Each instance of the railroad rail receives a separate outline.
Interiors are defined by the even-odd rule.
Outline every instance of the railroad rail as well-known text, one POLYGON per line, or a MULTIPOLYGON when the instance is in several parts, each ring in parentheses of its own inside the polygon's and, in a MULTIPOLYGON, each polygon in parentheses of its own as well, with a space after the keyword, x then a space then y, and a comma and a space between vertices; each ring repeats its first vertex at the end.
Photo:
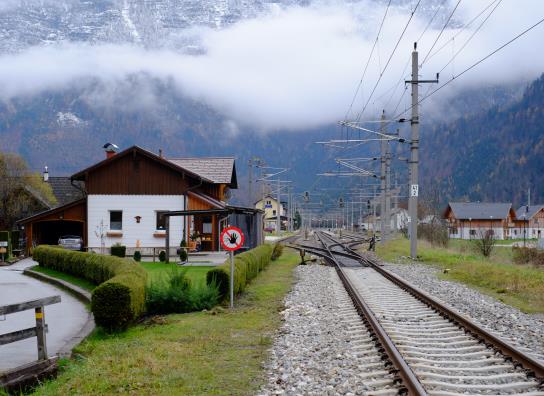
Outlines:
POLYGON ((544 365, 479 326, 466 317, 459 314, 444 304, 385 269, 372 259, 353 250, 351 246, 362 242, 351 235, 346 242, 324 232, 315 232, 315 237, 322 247, 305 245, 304 249, 321 256, 330 264, 334 266, 348 293, 368 328, 376 335, 388 359, 392 364, 407 393, 413 395, 509 394, 533 396, 544 395, 544 365))

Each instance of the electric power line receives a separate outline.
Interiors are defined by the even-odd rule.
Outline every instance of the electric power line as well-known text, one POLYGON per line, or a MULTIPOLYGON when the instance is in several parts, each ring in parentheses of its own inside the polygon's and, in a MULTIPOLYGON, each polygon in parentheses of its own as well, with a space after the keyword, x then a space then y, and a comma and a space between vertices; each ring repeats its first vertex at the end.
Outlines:
POLYGON ((442 35, 444 31, 449 23, 459 5, 462 0, 458 0, 458 1, 445 23, 441 30, 427 54, 423 60, 420 66, 421 67, 426 61, 429 56, 429 55, 436 44, 442 35))
POLYGON ((370 95, 367 100, 362 110, 358 115, 356 119, 358 121, 360 120, 364 113, 383 76, 392 59, 409 25, 412 20, 415 13, 421 2, 421 0, 418 0, 418 2, 411 13, 409 18, 400 36, 395 45, 393 50, 390 55, 386 64, 380 74, 377 81, 372 90, 370 95))
POLYGON ((351 111, 360 89, 362 85, 364 79, 366 75, 367 70, 373 54, 378 42, 385 20, 387 16, 390 5, 393 0, 389 0, 383 17, 380 25, 372 48, 364 69, 363 74, 359 82, 347 112, 345 118, 346 121, 351 111))
POLYGON ((495 6, 474 31, 461 47, 446 64, 439 72, 440 73, 450 64, 452 63, 459 54, 468 44, 472 39, 475 36, 485 23, 491 16, 497 8, 502 2, 502 0, 499 0, 495 6))
POLYGON ((439 48, 433 53, 428 57, 427 62, 431 59, 443 49, 447 46, 449 42, 454 40, 461 34, 469 27, 473 24, 475 20, 476 20, 490 8, 495 3, 500 0, 492 0, 489 4, 472 19, 466 24, 454 35, 448 40, 439 48))
MULTIPOLYGON (((503 49, 529 32, 544 22, 544 17, 537 22, 514 37, 499 47, 494 50, 490 53, 462 71, 462 72, 454 76, 449 80, 435 89, 431 92, 420 99, 415 105, 418 105, 440 90, 471 70, 491 57, 495 54, 503 49)), ((393 119, 396 119, 412 109, 413 105, 404 111, 394 116, 393 119)))

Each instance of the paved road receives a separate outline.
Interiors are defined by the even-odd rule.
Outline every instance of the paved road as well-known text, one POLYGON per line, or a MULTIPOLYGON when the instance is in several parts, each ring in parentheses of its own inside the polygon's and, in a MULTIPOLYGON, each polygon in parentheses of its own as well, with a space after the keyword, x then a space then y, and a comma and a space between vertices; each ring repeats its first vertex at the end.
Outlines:
MULTIPOLYGON (((54 356, 65 343, 78 333, 85 323, 89 315, 87 310, 81 302, 66 292, 51 285, 23 275, 22 269, 37 264, 30 259, 26 259, 8 267, 0 267, 0 304, 5 305, 55 295, 61 295, 61 303, 45 307, 45 318, 49 328, 47 338, 48 356, 54 356)), ((0 371, 16 367, 23 364, 37 360, 37 342, 35 337, 0 347, 0 371)), ((0 317, 0 334, 35 326, 34 309, 0 317)))

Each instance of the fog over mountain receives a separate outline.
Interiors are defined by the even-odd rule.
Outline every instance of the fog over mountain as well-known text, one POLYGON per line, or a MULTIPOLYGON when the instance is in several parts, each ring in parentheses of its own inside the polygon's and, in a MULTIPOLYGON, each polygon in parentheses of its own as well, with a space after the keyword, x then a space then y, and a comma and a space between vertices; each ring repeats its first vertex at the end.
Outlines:
MULTIPOLYGON (((243 161, 251 155, 269 156, 269 162, 291 163, 303 176, 333 166, 334 152, 324 151, 312 141, 343 134, 335 122, 354 117, 365 107, 363 119, 374 120, 384 107, 388 114, 406 109, 410 99, 402 81, 410 78, 408 62, 414 41, 418 40, 422 78, 432 78, 439 70, 444 83, 537 21, 544 8, 538 0, 507 2, 478 0, 461 2, 443 32, 442 28, 458 1, 448 0, 423 0, 411 18, 416 2, 408 0, 393 1, 351 112, 347 112, 374 44, 388 1, 236 0, 175 1, 117 0, 86 1, 74 0, 6 0, 0 4, 0 133, 3 149, 23 153, 36 169, 47 163, 59 173, 68 173, 99 158, 98 148, 105 141, 116 141, 121 145, 138 144, 154 149, 161 147, 173 155, 236 154, 243 161), (276 154, 291 152, 290 158, 278 158, 276 154)), ((517 100, 525 87, 544 70, 544 55, 538 50, 542 29, 536 29, 428 99, 422 106, 423 120, 448 122, 462 116, 517 100), (532 60, 520 64, 519 58, 532 60)))

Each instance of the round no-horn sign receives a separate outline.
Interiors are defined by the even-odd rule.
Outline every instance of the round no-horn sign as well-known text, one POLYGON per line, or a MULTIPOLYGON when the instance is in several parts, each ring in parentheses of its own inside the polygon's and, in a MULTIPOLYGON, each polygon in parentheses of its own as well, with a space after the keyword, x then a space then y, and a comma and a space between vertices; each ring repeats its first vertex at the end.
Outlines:
POLYGON ((241 248, 244 242, 244 235, 240 229, 236 227, 228 227, 223 230, 221 234, 220 239, 221 244, 224 249, 229 251, 233 251, 237 250, 241 248))

